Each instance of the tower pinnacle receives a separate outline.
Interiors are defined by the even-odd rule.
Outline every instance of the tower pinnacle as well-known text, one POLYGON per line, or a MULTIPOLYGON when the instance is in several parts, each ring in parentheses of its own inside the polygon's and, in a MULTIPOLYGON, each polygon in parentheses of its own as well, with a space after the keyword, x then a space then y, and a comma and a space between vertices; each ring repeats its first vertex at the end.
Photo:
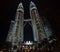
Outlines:
POLYGON ((30 10, 35 9, 37 9, 36 4, 35 6, 34 2, 31 1, 30 4, 30 10))
POLYGON ((23 11, 24 9, 24 8, 21 2, 18 6, 17 11, 20 11, 25 12, 23 11))

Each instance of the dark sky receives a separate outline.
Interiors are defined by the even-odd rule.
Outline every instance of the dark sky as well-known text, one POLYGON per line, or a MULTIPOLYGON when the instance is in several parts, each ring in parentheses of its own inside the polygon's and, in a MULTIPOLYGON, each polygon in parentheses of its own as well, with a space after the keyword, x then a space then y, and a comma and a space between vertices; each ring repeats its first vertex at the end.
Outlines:
MULTIPOLYGON (((56 0, 56 1, 52 1, 52 0, 33 0, 35 4, 36 3, 36 6, 37 6, 40 16, 43 16, 47 18, 53 29, 55 31, 56 36, 58 37, 59 40, 60 40, 60 35, 59 34, 60 34, 60 8, 59 8, 59 1, 56 0)), ((9 26, 10 26, 10 21, 14 19, 15 15, 18 4, 21 2, 21 0, 0 0, 0 41, 5 41, 9 29, 9 26)), ((30 16, 28 15, 29 13, 27 11, 29 11, 29 10, 27 10, 28 9, 28 5, 29 5, 30 0, 22 0, 22 2, 25 8, 25 12, 26 12, 25 15, 28 18, 30 16), (27 14, 26 14, 27 13, 27 14)))
POLYGON ((24 23, 27 23, 24 28, 24 41, 29 40, 30 41, 34 41, 33 37, 33 33, 31 25, 29 23, 31 23, 31 20, 28 24, 27 22, 24 23))

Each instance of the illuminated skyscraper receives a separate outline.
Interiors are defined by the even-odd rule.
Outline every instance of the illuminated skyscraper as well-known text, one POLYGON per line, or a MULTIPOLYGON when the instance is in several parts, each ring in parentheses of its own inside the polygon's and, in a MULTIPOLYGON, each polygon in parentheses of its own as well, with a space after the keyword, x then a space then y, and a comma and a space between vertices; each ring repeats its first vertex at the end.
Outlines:
POLYGON ((23 42, 23 25, 24 13, 24 9, 22 4, 21 2, 18 6, 16 14, 15 21, 12 21, 11 24, 8 34, 7 39, 7 41, 12 42, 13 45, 17 45, 19 42, 23 42))
POLYGON ((40 17, 36 6, 31 0, 30 5, 30 16, 32 20, 33 33, 34 37, 34 41, 39 41, 44 39, 45 38, 46 38, 43 26, 41 17, 40 17))

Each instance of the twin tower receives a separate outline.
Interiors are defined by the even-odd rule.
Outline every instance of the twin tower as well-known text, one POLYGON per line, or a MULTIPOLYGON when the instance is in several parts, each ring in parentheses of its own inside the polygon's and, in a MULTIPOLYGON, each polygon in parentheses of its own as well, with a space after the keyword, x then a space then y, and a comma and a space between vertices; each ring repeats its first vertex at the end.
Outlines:
MULTIPOLYGON (((29 23, 32 28, 32 31, 33 31, 33 35, 32 34, 34 41, 40 41, 40 40, 43 40, 44 38, 46 38, 46 35, 45 35, 46 34, 44 30, 44 28, 42 23, 43 22, 40 16, 39 15, 36 5, 34 4, 34 2, 31 1, 30 3, 29 10, 30 11, 30 18, 29 19, 24 19, 24 8, 22 3, 19 4, 16 12, 16 16, 14 21, 11 21, 11 25, 10 25, 10 28, 8 33, 8 36, 7 36, 7 41, 12 42, 13 44, 18 44, 18 42, 24 42, 24 34, 23 31, 26 24, 29 23), (24 23, 25 21, 26 23, 24 23), (31 21, 29 22, 29 21, 31 21), (32 22, 30 23, 30 22, 32 22)), ((26 38, 28 38, 27 36, 26 38)), ((30 35, 28 34, 28 35, 30 35)))

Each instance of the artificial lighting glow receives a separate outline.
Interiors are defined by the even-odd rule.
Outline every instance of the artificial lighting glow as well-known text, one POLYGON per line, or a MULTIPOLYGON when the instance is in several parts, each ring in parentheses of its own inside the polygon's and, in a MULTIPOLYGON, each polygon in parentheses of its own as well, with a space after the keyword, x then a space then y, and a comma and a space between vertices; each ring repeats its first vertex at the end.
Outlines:
POLYGON ((28 45, 32 45, 34 43, 30 41, 27 41, 23 44, 28 45))
POLYGON ((23 45, 22 47, 24 47, 23 45))

